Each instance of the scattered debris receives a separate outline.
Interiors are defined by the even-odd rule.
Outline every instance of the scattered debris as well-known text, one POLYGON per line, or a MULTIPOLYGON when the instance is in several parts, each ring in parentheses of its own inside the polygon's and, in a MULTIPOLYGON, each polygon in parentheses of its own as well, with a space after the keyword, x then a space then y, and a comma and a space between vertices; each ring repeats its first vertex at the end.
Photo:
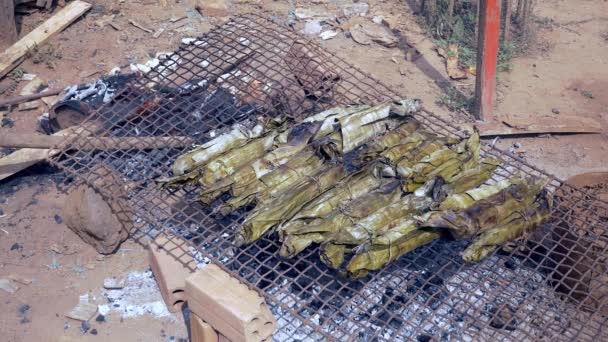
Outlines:
POLYGON ((147 270, 142 272, 134 271, 126 275, 126 284, 123 289, 111 290, 103 290, 101 297, 107 300, 109 304, 102 304, 98 306, 99 313, 106 317, 112 312, 116 312, 120 314, 121 318, 127 318, 136 317, 148 314, 158 318, 172 316, 164 303, 160 293, 159 289, 151 271, 147 270))
POLYGON ((460 66, 459 61, 459 50, 457 44, 452 43, 448 45, 447 51, 442 47, 437 47, 437 51, 439 55, 445 59, 446 63, 446 70, 449 77, 454 80, 466 79, 468 78, 466 70, 460 66))
POLYGON ((115 277, 111 277, 109 278, 105 278, 103 282, 103 287, 106 289, 120 289, 124 288, 125 284, 125 280, 124 278, 118 279, 115 277))
POLYGON ((40 78, 36 77, 25 85, 20 92, 19 95, 23 96, 30 95, 37 93, 41 90, 40 89, 44 87, 44 83, 40 78))
POLYGON ((24 81, 30 81, 34 80, 37 76, 38 75, 26 73, 24 75, 23 73, 21 80, 24 81))
POLYGON ((17 292, 20 288, 19 286, 13 283, 10 279, 6 278, 1 278, 0 281, 0 289, 1 289, 11 294, 17 292))
POLYGON ((20 283, 24 285, 28 285, 32 283, 32 279, 31 278, 27 278, 20 276, 12 274, 11 274, 7 277, 10 279, 16 282, 20 283))
POLYGON ((321 32, 319 35, 320 38, 324 40, 326 40, 336 37, 338 33, 337 31, 329 30, 327 31, 321 32))
POLYGON ((20 324, 30 323, 30 319, 27 316, 31 309, 31 307, 27 304, 22 304, 24 305, 20 305, 18 309, 18 313, 21 318, 20 320, 20 324))
POLYGON ((160 28, 154 32, 153 37, 153 38, 157 38, 161 36, 160 35, 166 30, 164 28, 160 28))
POLYGON ((11 247, 10 250, 13 251, 20 251, 24 248, 23 247, 22 245, 18 243, 14 243, 11 247))
POLYGON ((354 2, 356 3, 349 4, 345 4, 343 8, 343 13, 346 17, 359 16, 366 16, 367 13, 369 9, 369 5, 367 3, 361 2, 354 2))
POLYGON ((300 20, 306 20, 311 19, 323 21, 331 19, 336 16, 328 14, 328 13, 329 12, 325 11, 316 10, 308 8, 296 8, 294 12, 295 17, 300 20))
POLYGON ((55 222, 58 224, 62 224, 63 222, 63 220, 60 215, 56 214, 55 213, 54 218, 55 222))
POLYGON ((553 117, 536 117, 531 119, 527 118, 507 117, 501 118, 501 122, 492 122, 482 123, 477 125, 481 136, 525 135, 533 134, 556 133, 602 133, 601 123, 594 119, 590 118, 574 116, 560 116, 558 121, 553 117))
POLYGON ((80 325, 80 329, 83 334, 88 332, 90 328, 90 324, 85 320, 86 321, 82 321, 80 325))
POLYGON ((101 323, 106 322, 106 317, 102 314, 98 314, 96 318, 95 317, 95 321, 101 323))
POLYGON ((552 113, 555 114, 560 114, 560 110, 557 108, 552 108, 552 113))
POLYGON ((26 35, 6 50, 0 56, 0 77, 4 76, 8 72, 15 67, 28 52, 31 46, 39 46, 50 37, 54 34, 62 30, 91 8, 91 4, 79 0, 73 1, 26 35))
POLYGON ((349 32, 353 40, 358 43, 364 45, 368 45, 374 42, 388 48, 397 47, 398 39, 385 27, 374 23, 368 20, 357 22, 349 28, 349 32))
POLYGON ((81 300, 70 312, 65 315, 67 317, 76 320, 87 321, 93 317, 97 312, 97 305, 81 300))
POLYGON ((90 334, 93 335, 97 335, 98 333, 97 329, 93 328, 92 330, 91 328, 90 334))
POLYGON ((195 9, 203 16, 210 17, 225 17, 230 14, 227 2, 227 0, 197 0, 195 5, 195 9))
POLYGON ((131 19, 130 18, 129 23, 132 25, 148 33, 153 33, 153 31, 152 30, 147 28, 143 26, 137 22, 131 19))
POLYGON ((590 99, 593 99, 594 97, 593 93, 587 90, 582 90, 581 93, 584 97, 586 97, 590 99))
POLYGON ((38 101, 30 101, 32 102, 27 102, 19 104, 18 109, 20 111, 36 110, 39 108, 40 104, 40 102, 38 101))
POLYGON ((321 21, 319 20, 311 20, 306 23, 302 31, 300 31, 304 34, 311 35, 315 35, 320 33, 322 29, 321 21))

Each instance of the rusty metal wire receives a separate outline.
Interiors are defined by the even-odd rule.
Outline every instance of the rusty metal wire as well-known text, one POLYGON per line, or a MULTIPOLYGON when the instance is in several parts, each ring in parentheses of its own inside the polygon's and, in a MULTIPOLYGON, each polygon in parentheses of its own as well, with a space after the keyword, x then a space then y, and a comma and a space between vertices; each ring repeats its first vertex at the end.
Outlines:
MULTIPOLYGON (((80 128, 77 135, 66 139, 50 162, 92 186, 113 203, 131 229, 131 236, 136 239, 152 239, 161 232, 187 239, 191 253, 200 263, 215 262, 265 296, 279 324, 274 340, 446 340, 594 340, 607 338, 605 328, 608 311, 608 283, 606 260, 608 205, 594 198, 589 191, 574 188, 505 152, 486 146, 483 152, 504 162, 495 178, 521 174, 549 177, 557 199, 551 221, 523 240, 495 252, 478 264, 464 264, 459 255, 468 242, 443 239, 409 253, 383 269, 358 280, 344 279, 320 262, 314 249, 309 249, 292 261, 279 258, 277 240, 269 237, 243 248, 232 247, 234 230, 247 212, 242 211, 225 218, 214 217, 210 209, 197 202, 195 189, 159 190, 153 181, 158 177, 170 175, 171 162, 188 148, 172 147, 154 149, 72 148, 70 141, 85 136, 107 137, 106 141, 127 136, 188 136, 201 143, 222 132, 235 121, 247 122, 254 115, 272 115, 287 113, 301 117, 335 106, 361 101, 374 102, 403 97, 365 73, 294 33, 261 17, 249 15, 236 18, 176 51, 143 77, 128 84, 112 101, 95 112, 80 128)), ((417 117, 429 129, 445 135, 456 134, 460 128, 425 110, 417 117)))

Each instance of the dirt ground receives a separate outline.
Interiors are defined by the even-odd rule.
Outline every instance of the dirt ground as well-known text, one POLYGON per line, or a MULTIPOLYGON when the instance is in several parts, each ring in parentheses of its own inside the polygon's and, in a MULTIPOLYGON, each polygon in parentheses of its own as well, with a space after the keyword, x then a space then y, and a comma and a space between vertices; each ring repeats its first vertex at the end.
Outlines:
MULTIPOLYGON (((0 278, 15 275, 33 280, 30 284, 19 284, 20 288, 14 295, 1 290, 0 336, 7 341, 74 341, 79 340, 175 341, 187 339, 187 334, 182 315, 165 315, 151 309, 133 316, 113 309, 101 323, 93 319, 87 332, 82 331, 79 322, 66 318, 65 314, 86 294, 96 303, 104 304, 103 278, 114 276, 124 277, 133 272, 145 272, 148 268, 146 252, 140 244, 127 240, 116 254, 103 258, 68 229, 61 220, 62 206, 71 181, 60 173, 49 174, 48 167, 37 167, 0 182, 0 278)), ((559 120, 559 115, 571 115, 598 119, 605 130, 601 135, 554 135, 498 140, 497 145, 507 148, 516 142, 520 143, 527 161, 563 178, 587 171, 606 171, 608 167, 608 39, 608 1, 549 0, 538 3, 535 43, 529 52, 513 61, 513 71, 500 74, 496 115, 545 116, 559 120)), ((93 80, 117 66, 127 71, 130 63, 144 63, 158 52, 176 50, 182 38, 198 36, 220 23, 222 19, 199 16, 189 1, 168 1, 170 6, 164 9, 155 1, 119 1, 99 0, 86 15, 48 41, 62 54, 51 70, 46 63, 34 64, 31 57, 20 66, 43 79, 52 89, 93 80), (166 29, 158 38, 130 24, 129 19, 155 31, 160 28, 166 29), (109 15, 117 15, 113 21, 118 29, 96 23, 109 15)), ((464 113, 450 114, 436 103, 442 92, 431 75, 446 78, 444 63, 434 50, 435 44, 418 24, 405 1, 370 1, 369 17, 378 14, 391 15, 398 18, 396 25, 408 42, 421 52, 426 64, 407 62, 402 50, 378 45, 362 46, 341 34, 320 44, 408 96, 420 98, 428 109, 459 122, 465 122, 464 113)), ((233 3, 232 14, 256 12, 282 22, 289 22, 288 14, 298 7, 322 8, 342 2, 326 1, 240 0, 233 3)), ((0 132, 33 132, 43 109, 5 114, 14 125, 0 128, 0 132)), ((46 12, 21 17, 21 37, 53 13, 46 12)), ((460 87, 474 87, 474 78, 459 82, 460 87)), ((145 299, 151 303, 159 298, 157 290, 154 297, 145 299)))

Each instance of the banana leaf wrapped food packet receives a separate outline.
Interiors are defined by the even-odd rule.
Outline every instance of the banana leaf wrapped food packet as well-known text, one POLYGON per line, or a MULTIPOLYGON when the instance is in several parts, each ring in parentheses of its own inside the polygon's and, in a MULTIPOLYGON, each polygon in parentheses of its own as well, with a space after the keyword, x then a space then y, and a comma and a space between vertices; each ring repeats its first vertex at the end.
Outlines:
POLYGON ((332 187, 336 183, 346 175, 346 171, 342 165, 333 165, 312 177, 309 177, 275 199, 271 200, 256 208, 252 214, 241 224, 236 234, 235 241, 235 245, 239 246, 253 242, 258 239, 270 230, 293 217, 303 206, 315 197, 332 187))
POLYGON ((202 166, 217 157, 233 149, 238 148, 246 144, 253 139, 261 137, 271 131, 279 129, 287 124, 288 118, 284 116, 280 116, 275 118, 259 120, 257 124, 251 128, 239 123, 235 124, 230 131, 211 140, 178 157, 173 164, 172 169, 174 176, 180 176, 192 171, 198 167, 202 166))
POLYGON ((444 179, 450 179, 462 171, 470 168, 479 163, 480 147, 479 133, 476 130, 469 138, 453 146, 444 146, 436 150, 419 160, 403 159, 397 163, 396 168, 400 176, 407 180, 404 184, 404 189, 407 193, 413 191, 430 179, 436 176, 440 176, 444 179))
POLYGON ((200 200, 207 205, 224 192, 228 192, 234 195, 231 190, 233 186, 237 186, 241 187, 253 182, 276 169, 279 166, 284 164, 297 153, 307 148, 310 141, 317 133, 322 123, 316 121, 298 125, 287 132, 285 143, 279 145, 261 158, 254 161, 250 164, 245 165, 235 172, 220 181, 209 188, 203 190, 200 195, 200 200))
POLYGON ((222 215, 226 215, 238 209, 254 203, 263 202, 283 192, 323 167, 325 161, 310 147, 293 156, 285 164, 281 165, 274 170, 251 182, 246 184, 236 184, 232 185, 232 191, 233 197, 218 207, 218 212, 222 215))
POLYGON ((505 243, 516 239, 531 231, 539 225, 549 219, 553 202, 552 196, 546 190, 542 190, 539 194, 534 203, 529 207, 514 212, 510 218, 491 228, 483 231, 475 238, 471 245, 468 246, 462 254, 463 259, 468 262, 478 262, 501 245, 505 243))
POLYGON ((433 213, 424 224, 425 227, 445 228, 449 230, 453 237, 460 239, 474 236, 480 232, 488 229, 502 222, 517 211, 530 207, 534 202, 544 186, 546 181, 536 179, 529 184, 528 182, 520 182, 511 184, 506 188, 491 196, 476 202, 468 208, 458 211, 453 211, 449 210, 433 213))
POLYGON ((324 218, 318 218, 311 221, 303 220, 299 220, 290 222, 279 229, 279 233, 283 242, 280 250, 280 254, 285 257, 290 257, 296 255, 308 246, 314 243, 321 243, 330 236, 344 227, 352 225, 353 223, 394 202, 401 198, 400 182, 397 179, 385 185, 381 188, 366 194, 342 206, 324 218))

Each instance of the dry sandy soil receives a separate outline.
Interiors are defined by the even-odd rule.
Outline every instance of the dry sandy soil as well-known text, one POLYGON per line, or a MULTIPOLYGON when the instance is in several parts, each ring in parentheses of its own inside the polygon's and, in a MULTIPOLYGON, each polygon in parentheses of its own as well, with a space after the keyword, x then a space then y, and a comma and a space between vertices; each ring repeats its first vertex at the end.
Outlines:
MULTIPOLYGON (((0 335, 7 341, 61 341, 84 340, 169 341, 188 338, 182 315, 166 315, 149 304, 159 300, 158 292, 150 290, 152 296, 132 305, 148 307, 142 314, 126 315, 122 307, 108 313, 103 323, 93 319, 88 333, 83 333, 79 323, 63 316, 86 294, 97 303, 113 304, 103 296, 103 278, 147 271, 146 250, 139 244, 127 241, 113 256, 101 258, 66 227, 61 220, 62 204, 71 181, 60 173, 49 175, 48 168, 38 167, 0 183, 0 278, 11 274, 31 279, 31 284, 19 284, 20 288, 14 295, 1 290, 0 335), (98 335, 90 334, 95 328, 98 335)), ((596 118, 608 132, 608 18, 608 1, 548 0, 539 3, 536 13, 538 20, 535 44, 526 55, 516 58, 512 72, 501 74, 496 115, 548 116, 558 120, 560 115, 572 115, 596 118), (589 91, 594 98, 583 97, 582 91, 589 91)), ((174 50, 183 38, 202 34, 221 21, 216 18, 200 17, 186 1, 169 1, 170 7, 162 8, 154 1, 111 1, 99 0, 88 14, 48 41, 62 53, 52 69, 28 59, 20 66, 42 78, 53 88, 90 81, 118 66, 125 67, 134 62, 143 63, 157 52, 174 50), (163 27, 167 29, 157 38, 129 24, 129 18, 154 30, 163 27), (114 21, 121 30, 96 25, 96 21, 109 14, 116 14, 114 21), (173 24, 170 18, 187 17, 173 24)), ((320 44, 403 93, 422 99, 428 109, 459 122, 465 121, 463 114, 451 114, 436 104, 441 92, 435 81, 415 64, 405 60, 403 52, 396 48, 388 49, 378 45, 360 46, 341 34, 320 44)), ((561 177, 567 177, 582 172, 608 169, 608 135, 604 133, 593 135, 546 136, 498 140, 498 146, 507 147, 518 141, 526 152, 526 160, 561 177)), ((391 0, 370 2, 370 15, 382 12, 400 16, 397 25, 408 41, 419 49, 430 67, 441 77, 446 77, 443 62, 434 51, 434 43, 417 24, 408 5, 391 0)), ((257 12, 284 21, 295 7, 286 1, 263 0, 255 3, 246 0, 234 6, 234 13, 257 12)), ((6 116, 15 123, 13 128, 0 128, 0 132, 33 132, 41 111, 12 112, 6 116)), ((36 13, 22 18, 21 35, 25 34, 53 13, 36 13)), ((146 286, 145 275, 132 274, 134 286, 146 286)), ((315 5, 300 1, 296 6, 323 7, 322 0, 315 5)), ((473 85, 473 79, 464 82, 473 85)))

